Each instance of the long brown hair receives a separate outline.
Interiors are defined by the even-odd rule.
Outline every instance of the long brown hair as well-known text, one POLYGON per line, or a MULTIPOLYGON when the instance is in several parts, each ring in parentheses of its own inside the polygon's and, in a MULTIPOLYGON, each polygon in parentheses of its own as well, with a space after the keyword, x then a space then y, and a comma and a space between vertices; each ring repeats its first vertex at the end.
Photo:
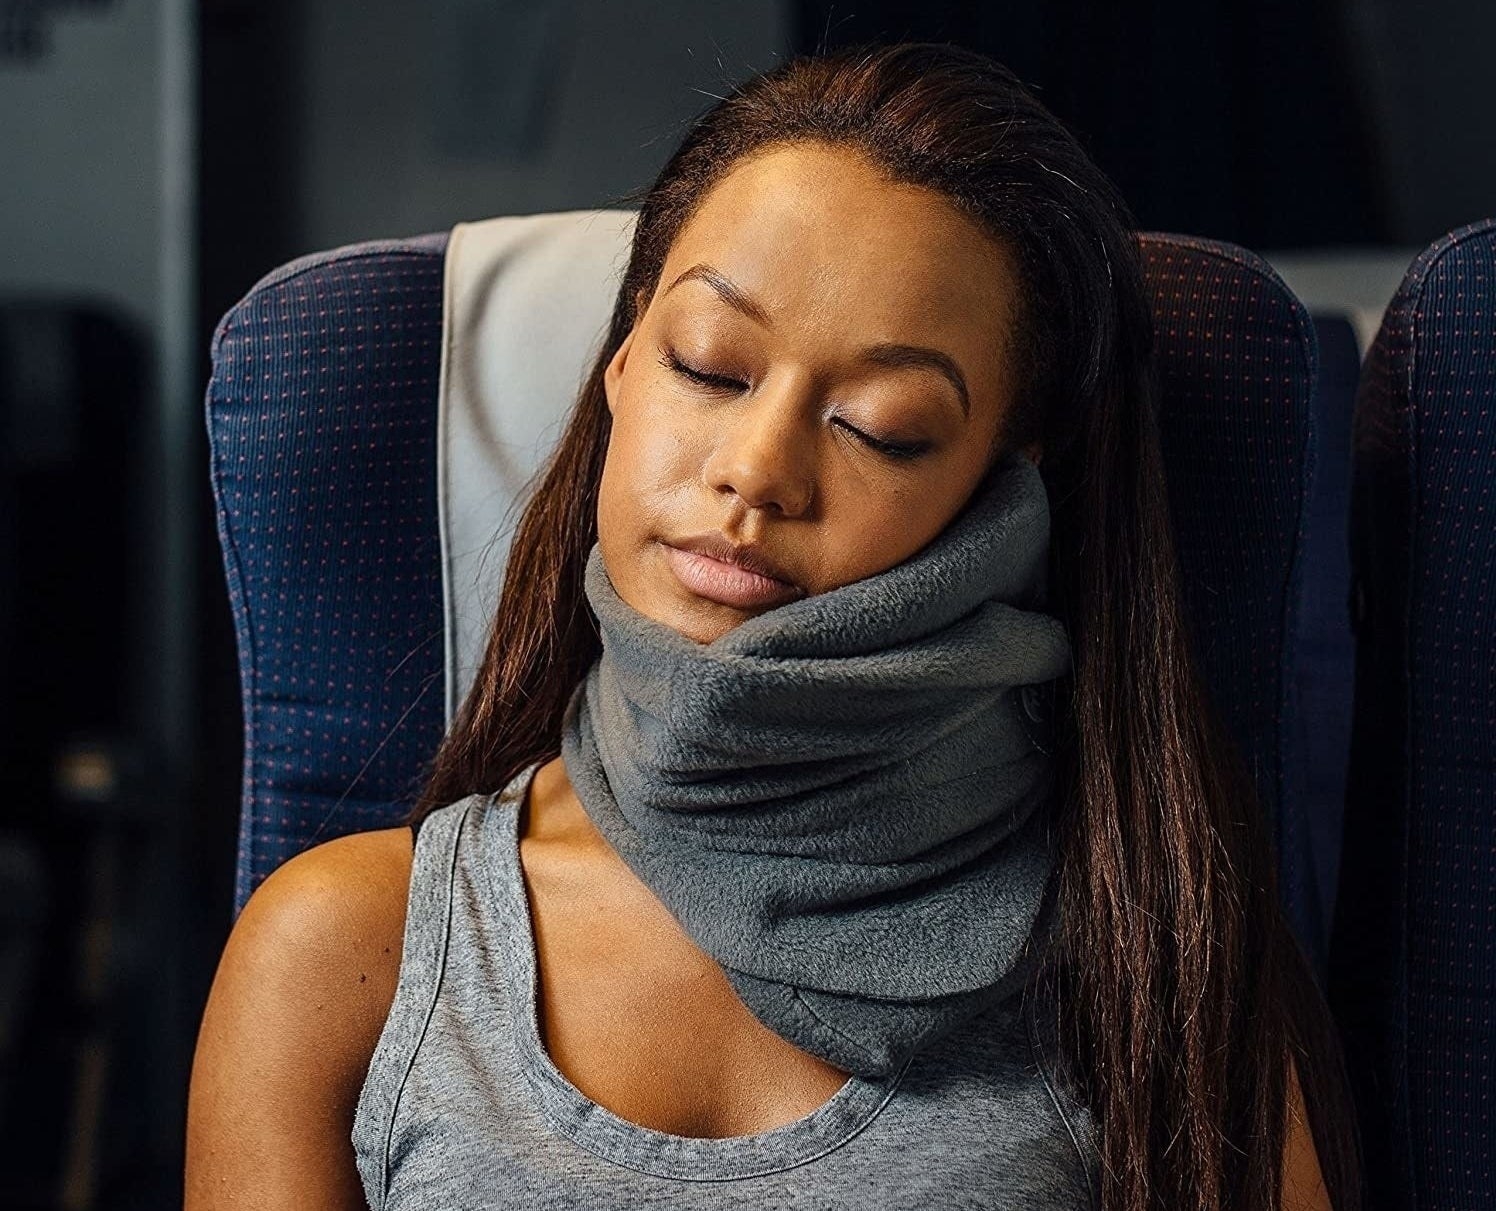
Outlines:
POLYGON ((436 757, 411 823, 444 803, 498 787, 530 764, 556 757, 565 702, 601 649, 581 587, 610 427, 603 371, 652 295, 673 240, 706 193, 745 155, 807 139, 859 150, 893 179, 938 191, 974 218, 1018 260, 1020 385, 1002 435, 1002 449, 1043 441, 1042 473, 1052 501, 1050 606, 1070 632, 1075 667, 1060 685, 1061 727, 1056 746, 1061 928, 1054 965, 1061 1058, 1101 1128, 1103 1211, 1279 1209, 1289 1054, 1295 1057, 1322 1168, 1337 1211, 1358 1211, 1360 1163, 1339 1045, 1328 1011, 1278 904, 1273 855, 1256 793, 1202 686, 1183 614, 1159 439, 1150 314, 1133 223, 1124 202, 1070 133, 1003 66, 980 54, 939 43, 898 43, 795 58, 742 84, 695 123, 642 200, 628 263, 607 332, 560 441, 540 471, 514 532, 500 599, 480 671, 436 757))

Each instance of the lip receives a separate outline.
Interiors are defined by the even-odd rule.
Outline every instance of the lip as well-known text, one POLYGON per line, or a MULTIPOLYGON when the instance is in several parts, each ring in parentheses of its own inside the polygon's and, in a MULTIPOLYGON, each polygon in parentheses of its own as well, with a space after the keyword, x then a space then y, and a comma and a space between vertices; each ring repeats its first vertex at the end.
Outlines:
POLYGON ((698 596, 736 608, 757 608, 781 604, 804 595, 803 590, 785 576, 771 560, 760 551, 732 543, 716 532, 663 543, 667 563, 684 588, 698 596))

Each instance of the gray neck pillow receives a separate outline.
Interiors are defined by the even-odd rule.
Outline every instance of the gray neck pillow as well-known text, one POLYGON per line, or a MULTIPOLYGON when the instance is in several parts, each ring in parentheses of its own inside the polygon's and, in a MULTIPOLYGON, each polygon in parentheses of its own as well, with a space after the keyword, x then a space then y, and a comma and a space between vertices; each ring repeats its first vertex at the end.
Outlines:
POLYGON ((1032 703, 1072 666, 1062 621, 1043 612, 1050 518, 1045 487, 1033 462, 1014 451, 1000 460, 958 516, 926 547, 887 571, 755 615, 709 644, 700 644, 634 610, 615 593, 595 543, 585 568, 585 594, 599 625, 604 650, 567 702, 561 752, 572 786, 597 829, 703 950, 719 962, 747 1008, 781 1037, 836 1066, 869 1078, 894 1072, 917 1048, 1021 989, 1051 934, 1052 774, 1046 718, 1032 703))

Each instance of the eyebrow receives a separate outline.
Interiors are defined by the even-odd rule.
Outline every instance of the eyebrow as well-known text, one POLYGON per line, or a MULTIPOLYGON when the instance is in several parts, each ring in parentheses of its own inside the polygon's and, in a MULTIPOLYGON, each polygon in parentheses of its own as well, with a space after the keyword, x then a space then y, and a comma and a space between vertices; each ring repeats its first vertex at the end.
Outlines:
MULTIPOLYGON (((919 368, 931 370, 945 378, 957 392, 963 416, 970 418, 970 397, 965 378, 958 364, 950 355, 928 347, 892 342, 879 342, 863 349, 858 357, 861 362, 892 369, 919 368)), ((698 280, 710 287, 726 304, 765 328, 772 328, 772 321, 763 307, 717 269, 707 263, 696 263, 672 280, 665 293, 686 281, 698 280)))

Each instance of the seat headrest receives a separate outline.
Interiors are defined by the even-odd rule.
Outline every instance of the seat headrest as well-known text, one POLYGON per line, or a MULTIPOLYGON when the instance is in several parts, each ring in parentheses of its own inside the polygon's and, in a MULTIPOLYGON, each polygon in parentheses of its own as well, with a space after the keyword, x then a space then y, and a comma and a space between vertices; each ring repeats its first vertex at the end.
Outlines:
POLYGON ((580 210, 498 218, 458 225, 452 230, 445 260, 442 349, 439 388, 437 469, 445 613, 446 717, 448 724, 476 675, 497 601, 513 531, 526 501, 531 478, 556 443, 605 333, 628 257, 637 212, 630 210, 580 210))

